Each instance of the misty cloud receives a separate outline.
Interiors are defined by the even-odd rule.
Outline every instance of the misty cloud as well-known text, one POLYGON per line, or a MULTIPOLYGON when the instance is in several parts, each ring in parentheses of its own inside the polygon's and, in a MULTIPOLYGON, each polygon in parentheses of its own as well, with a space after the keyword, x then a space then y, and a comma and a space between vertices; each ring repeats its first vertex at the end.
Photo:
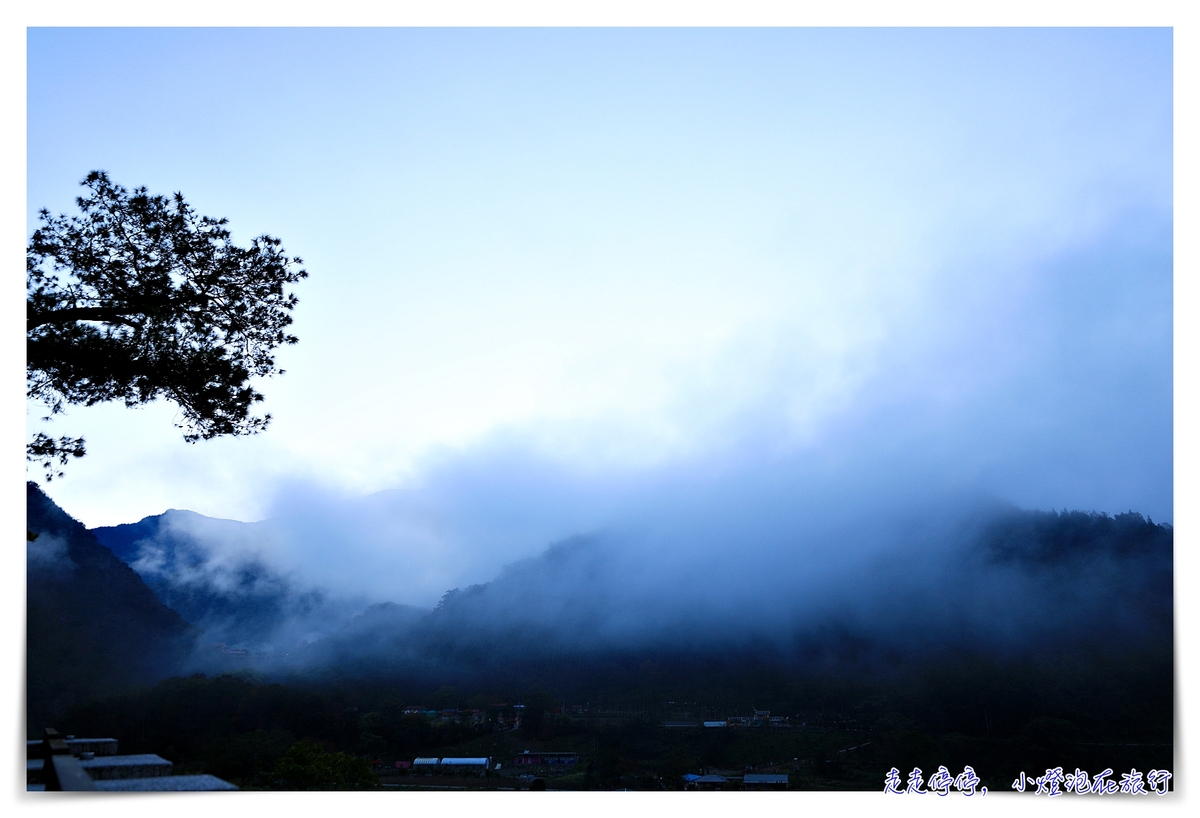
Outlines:
MULTIPOLYGON (((847 446, 895 452, 891 470, 924 466, 952 484, 977 484, 1025 507, 1136 508, 1169 519, 1172 149, 1171 33, 1168 29, 955 30, 664 30, 327 31, 42 31, 30 39, 31 208, 68 209, 81 164, 96 156, 122 157, 134 183, 182 190, 245 235, 276 233, 310 264, 294 326, 301 343, 280 352, 287 376, 261 384, 274 422, 266 435, 184 445, 167 404, 136 413, 118 405, 73 408, 55 429, 87 431, 89 453, 55 489, 57 498, 89 524, 124 522, 173 507, 242 520, 278 516, 269 499, 306 481, 342 497, 429 484, 438 468, 467 470, 496 446, 622 484, 630 473, 734 456, 842 457, 847 446), (286 131, 228 110, 174 112, 166 78, 222 76, 234 97, 253 99, 262 70, 279 72, 275 92, 297 110, 321 111, 286 131), (64 141, 58 112, 79 101, 62 96, 81 72, 144 82, 138 94, 124 80, 96 84, 90 103, 105 126, 64 141), (258 178, 252 197, 232 189, 199 157, 233 131, 246 135, 238 178, 258 178), (182 135, 154 133, 183 117, 195 150, 159 150, 182 135), (347 121, 358 121, 353 150, 330 153, 347 121)), ((414 543, 414 561, 440 537, 417 524, 396 537, 414 543)), ((417 570, 434 587, 462 555, 447 543, 447 567, 417 570)))
MULTIPOLYGON (((853 599, 861 611, 887 598, 889 584, 866 580, 884 564, 938 563, 937 549, 956 549, 974 536, 965 522, 1007 507, 1143 513, 1168 522, 1172 517, 1171 269, 1169 222, 1143 211, 1109 224, 1083 244, 1022 265, 981 260, 975 277, 947 271, 932 296, 942 308, 898 320, 895 343, 881 347, 845 395, 797 426, 794 401, 810 386, 782 347, 756 402, 717 419, 695 414, 692 435, 706 444, 638 465, 560 456, 562 439, 604 441, 603 429, 583 424, 512 426, 471 445, 430 455, 410 486, 361 497, 302 480, 277 483, 269 518, 248 525, 171 512, 168 527, 204 548, 202 561, 174 563, 175 580, 182 588, 194 580, 222 592, 267 580, 247 576, 246 566, 260 564, 271 581, 360 605, 389 602, 429 609, 450 589, 489 582, 514 563, 540 555, 550 544, 584 536, 604 552, 605 603, 650 627, 669 628, 682 611, 706 610, 708 620, 826 609, 853 599)), ((153 573, 164 556, 151 545, 139 555, 139 570, 153 573)), ((625 432, 618 423, 609 431, 618 443, 625 432)))
POLYGON ((200 629, 201 662, 216 644, 236 649, 270 653, 316 640, 363 608, 363 598, 334 598, 326 591, 304 581, 288 566, 264 559, 271 551, 270 533, 260 525, 208 518, 189 511, 170 510, 162 515, 145 519, 136 524, 93 529, 98 539, 127 562, 164 603, 200 629))
POLYGON ((1168 231, 1160 219, 1133 214, 1082 245, 1021 269, 982 260, 979 277, 951 276, 939 294, 945 309, 914 316, 896 343, 880 348, 864 380, 800 428, 790 413, 805 385, 780 354, 768 391, 753 404, 693 432, 706 444, 643 465, 590 465, 557 455, 562 438, 604 440, 601 429, 576 424, 512 427, 469 446, 428 457, 412 486, 358 498, 302 481, 278 484, 270 518, 259 525, 266 560, 336 592, 430 607, 448 588, 488 582, 505 566, 573 536, 602 536, 614 553, 628 547, 627 583, 709 588, 710 601, 825 591, 832 575, 851 575, 884 552, 905 547, 907 521, 934 516, 956 518, 980 507, 1069 508, 1116 513, 1132 509, 1164 521, 1172 519, 1171 269, 1168 231))
POLYGON ((26 563, 27 573, 49 579, 68 574, 77 567, 70 555, 67 542, 54 534, 41 533, 34 541, 27 541, 26 563))
POLYGON ((311 644, 275 668, 321 672, 328 667, 458 681, 519 677, 537 666, 550 673, 608 656, 750 656, 816 670, 891 665, 953 652, 977 652, 992 656, 1075 656, 1080 649, 1120 652, 1170 644, 1172 633, 1172 530, 1136 515, 1034 512, 992 506, 973 509, 929 508, 889 531, 865 526, 860 534, 876 540, 868 561, 798 559, 766 566, 740 564, 734 555, 721 564, 696 566, 684 560, 669 566, 648 563, 635 543, 608 535, 573 538, 509 566, 494 581, 447 592, 433 612, 388 604, 374 606, 327 638, 311 644))

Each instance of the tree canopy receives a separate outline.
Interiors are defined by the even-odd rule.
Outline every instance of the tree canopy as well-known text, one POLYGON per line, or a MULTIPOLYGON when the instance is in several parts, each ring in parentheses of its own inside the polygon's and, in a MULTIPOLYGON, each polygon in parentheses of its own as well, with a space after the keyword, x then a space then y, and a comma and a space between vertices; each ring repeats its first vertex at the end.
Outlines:
MULTIPOLYGON (((284 373, 275 362, 275 348, 299 340, 287 332, 298 298, 285 287, 307 277, 301 259, 287 256, 278 239, 263 234, 245 248, 233 244, 226 220, 197 215, 179 192, 171 196, 150 195, 144 186, 131 192, 112 182, 104 171, 92 171, 82 183, 88 192, 76 200, 81 214, 53 216, 44 208, 27 249, 27 396, 48 406, 50 417, 73 405, 91 405, 119 399, 131 408, 163 397, 181 408, 178 424, 188 442, 224 435, 254 434, 266 428, 272 416, 251 411, 264 397, 250 385, 250 378, 284 373)), ((55 461, 61 466, 85 453, 84 438, 54 437, 38 432, 27 446, 27 459, 42 463, 52 478, 55 461)))

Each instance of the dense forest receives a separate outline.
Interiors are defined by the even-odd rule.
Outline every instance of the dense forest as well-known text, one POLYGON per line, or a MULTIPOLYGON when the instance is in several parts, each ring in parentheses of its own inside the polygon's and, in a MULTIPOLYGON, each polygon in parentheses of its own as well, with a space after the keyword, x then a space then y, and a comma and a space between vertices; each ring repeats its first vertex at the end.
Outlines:
POLYGON ((272 683, 246 674, 170 679, 150 688, 78 707, 61 722, 72 733, 118 737, 125 752, 158 751, 184 768, 213 773, 246 787, 293 788, 302 784, 279 771, 286 752, 298 746, 373 762, 376 771, 396 772, 393 762, 424 756, 492 756, 503 763, 522 750, 580 752, 581 773, 551 784, 563 788, 679 788, 684 774, 712 770, 784 769, 799 789, 880 789, 888 769, 975 768, 986 787, 1004 789, 1022 771, 1037 775, 1052 767, 1090 770, 1173 769, 1172 660, 1162 648, 1109 651, 1094 648, 1064 657, 998 661, 972 654, 951 654, 881 674, 815 674, 741 657, 701 661, 644 655, 608 656, 590 675, 582 664, 566 676, 543 675, 546 686, 522 690, 428 687, 414 681, 356 678, 272 683), (712 729, 662 726, 677 715, 714 719, 753 714, 757 709, 787 719, 781 726, 712 729), (513 730, 515 704, 524 715, 513 730))

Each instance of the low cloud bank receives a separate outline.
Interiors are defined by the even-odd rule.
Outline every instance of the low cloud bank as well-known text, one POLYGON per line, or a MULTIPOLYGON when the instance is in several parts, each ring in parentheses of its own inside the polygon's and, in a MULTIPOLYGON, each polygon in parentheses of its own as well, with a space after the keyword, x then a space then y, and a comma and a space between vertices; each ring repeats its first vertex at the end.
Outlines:
POLYGON ((982 506, 971 511, 863 533, 877 548, 849 560, 836 559, 837 544, 854 531, 830 531, 834 537, 789 563, 770 559, 697 566, 686 562, 648 566, 638 542, 609 535, 573 538, 508 568, 493 582, 450 591, 432 613, 418 617, 388 605, 374 607, 337 635, 309 646, 294 667, 356 666, 401 673, 444 674, 449 679, 510 668, 515 663, 617 652, 653 651, 700 656, 732 651, 818 668, 904 661, 949 650, 977 651, 991 655, 1071 654, 1082 646, 1120 650, 1134 646, 1169 645, 1172 632, 1172 529, 1132 513, 1114 517, 1080 512, 1034 512, 982 506))
MULTIPOLYGON (((690 650, 751 638, 793 655, 816 656, 863 642, 877 647, 970 644, 1013 650, 1105 627, 1126 636, 1163 629, 1162 606, 1170 606, 1170 529, 1134 517, 1036 516, 1058 508, 1119 514, 1131 510, 1169 523, 1172 513, 1172 361, 1170 229, 1160 212, 1132 212, 1078 245, 1027 263, 980 263, 978 277, 957 270, 933 277, 925 309, 911 317, 900 313, 839 395, 814 398, 792 364, 817 352, 783 352, 755 402, 706 425, 702 408, 691 413, 686 438, 704 442, 647 463, 560 456, 559 442, 574 439, 602 451, 605 438, 598 427, 511 428, 428 460, 411 486, 357 498, 311 483, 279 483, 267 520, 238 524, 175 512, 127 558, 145 575, 163 578, 182 605, 201 596, 225 600, 227 638, 294 660, 297 648, 313 666, 371 655, 385 662, 449 652, 473 639, 586 648, 667 644, 690 650), (253 609, 259 631, 239 637, 234 626, 253 609)), ((221 606, 213 602, 199 617, 216 635, 221 606)))
MULTIPOLYGON (((1043 653, 1094 645, 1169 643, 1172 630, 1172 528, 1136 514, 1027 511, 978 494, 929 492, 926 486, 874 488, 847 504, 847 486, 781 472, 752 483, 743 471, 692 473, 685 482, 645 483, 628 494, 622 522, 571 537, 502 567, 484 582, 455 584, 434 606, 406 604, 385 594, 341 594, 284 567, 298 547, 286 538, 304 525, 296 518, 244 524, 170 511, 136 541, 131 563, 164 600, 206 630, 205 649, 193 660, 197 668, 212 670, 248 664, 266 672, 321 672, 331 667, 355 668, 364 673, 424 674, 451 679, 550 656, 650 650, 701 655, 728 650, 747 651, 817 667, 856 661, 897 661, 950 649, 1002 654, 1043 653)), ((346 535, 420 504, 400 491, 354 501, 369 513, 356 517, 344 506, 336 527, 346 535)), ((534 526, 514 508, 507 535, 534 526)), ((404 569, 404 557, 393 556, 389 569, 404 569)), ((412 559, 413 572, 435 563, 412 559)), ((464 564, 461 577, 480 568, 464 564)), ((562 497, 573 489, 559 482, 562 497)))

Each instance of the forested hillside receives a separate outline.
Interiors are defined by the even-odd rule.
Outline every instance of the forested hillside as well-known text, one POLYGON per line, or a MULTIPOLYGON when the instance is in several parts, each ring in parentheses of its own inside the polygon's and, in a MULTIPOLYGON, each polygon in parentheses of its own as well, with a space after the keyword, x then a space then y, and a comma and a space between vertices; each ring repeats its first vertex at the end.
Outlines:
POLYGON ((194 631, 179 614, 162 604, 136 573, 106 548, 80 523, 69 516, 31 482, 27 487, 27 705, 28 729, 35 735, 68 706, 94 697, 109 695, 135 685, 150 684, 178 672, 193 649, 194 631))

